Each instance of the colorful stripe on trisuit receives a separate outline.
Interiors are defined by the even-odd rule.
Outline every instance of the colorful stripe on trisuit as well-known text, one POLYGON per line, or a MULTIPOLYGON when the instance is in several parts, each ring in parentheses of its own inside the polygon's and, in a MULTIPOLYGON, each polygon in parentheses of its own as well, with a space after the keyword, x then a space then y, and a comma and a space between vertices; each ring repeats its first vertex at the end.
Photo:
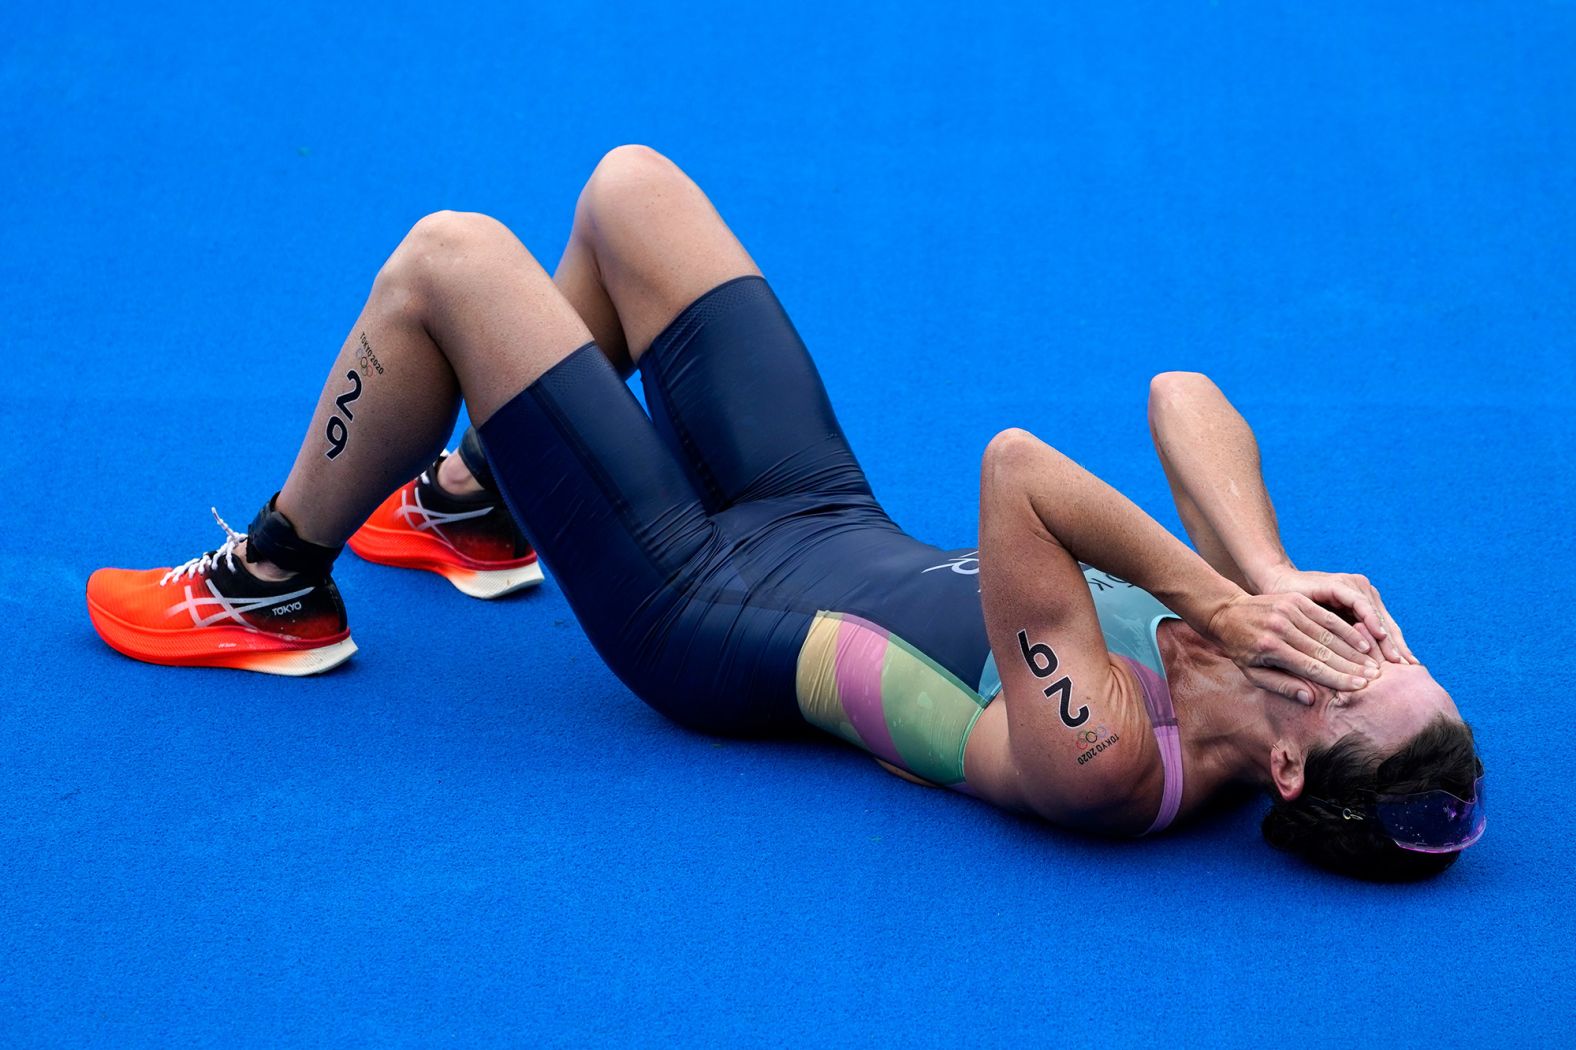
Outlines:
POLYGON ((971 727, 1000 688, 993 661, 988 662, 980 689, 971 688, 908 642, 876 624, 852 614, 822 611, 816 615, 798 657, 796 686, 799 707, 807 721, 915 775, 938 785, 959 786, 964 780, 964 750, 971 727))

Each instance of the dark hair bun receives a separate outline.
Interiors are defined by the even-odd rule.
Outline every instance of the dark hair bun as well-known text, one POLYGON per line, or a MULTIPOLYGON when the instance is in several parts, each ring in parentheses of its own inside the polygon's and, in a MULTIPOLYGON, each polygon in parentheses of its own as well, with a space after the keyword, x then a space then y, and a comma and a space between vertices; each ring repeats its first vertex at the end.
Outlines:
POLYGON ((1265 840, 1274 848, 1298 855, 1323 868, 1353 877, 1386 882, 1410 881, 1435 876, 1455 863, 1460 853, 1431 854, 1405 850, 1396 845, 1379 824, 1374 809, 1378 795, 1410 793, 1444 788, 1465 797, 1482 769, 1469 725, 1441 715, 1393 755, 1383 757, 1359 734, 1349 734, 1328 747, 1312 749, 1304 759, 1304 788, 1296 801, 1276 799, 1260 825, 1265 840))

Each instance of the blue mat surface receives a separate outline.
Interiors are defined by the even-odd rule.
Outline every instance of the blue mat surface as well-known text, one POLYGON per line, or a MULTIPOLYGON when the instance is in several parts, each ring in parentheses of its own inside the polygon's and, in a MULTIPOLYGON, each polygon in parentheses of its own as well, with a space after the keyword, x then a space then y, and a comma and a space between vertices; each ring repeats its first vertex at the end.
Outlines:
POLYGON ((290 0, 227 14, 228 5, 16 4, 0 12, 0 340, 7 377, 0 436, 6 478, 0 688, 0 1045, 707 1044, 1480 1046, 1563 1043, 1575 1022, 1571 827, 1576 823, 1564 620, 1572 606, 1572 400, 1576 395, 1576 8, 1569 4, 1180 4, 394 5, 371 15, 290 0), (1489 836, 1441 880, 1402 889, 1354 884, 1303 869, 1257 842, 1256 801, 1140 845, 1097 843, 883 775, 866 756, 830 742, 742 745, 685 734, 646 709, 599 664, 553 585, 501 604, 465 600, 440 579, 343 560, 340 577, 362 653, 338 674, 307 681, 139 666, 100 645, 82 608, 84 578, 99 564, 170 564, 217 543, 208 505, 241 523, 284 477, 324 372, 384 256, 423 212, 460 207, 499 215, 550 265, 567 234, 575 192, 603 150, 631 140, 664 149, 707 189, 768 274, 808 340, 878 494, 910 532, 947 545, 973 542, 979 450, 998 428, 1028 426, 1176 526, 1142 415, 1148 377, 1168 367, 1209 371, 1258 428, 1288 547, 1303 564, 1372 574, 1421 655, 1475 725, 1494 790, 1489 836))

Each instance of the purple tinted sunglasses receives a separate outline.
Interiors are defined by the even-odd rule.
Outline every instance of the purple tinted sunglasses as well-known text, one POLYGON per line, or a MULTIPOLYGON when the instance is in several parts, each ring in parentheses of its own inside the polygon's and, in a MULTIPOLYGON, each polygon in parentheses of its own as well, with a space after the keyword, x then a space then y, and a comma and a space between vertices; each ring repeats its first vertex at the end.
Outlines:
MULTIPOLYGON (((1475 778, 1471 798, 1464 799, 1447 790, 1437 789, 1401 795, 1393 794, 1381 795, 1376 799, 1375 819, 1399 848, 1415 852, 1432 853, 1458 852, 1477 842, 1483 835, 1486 825, 1483 776, 1475 778)), ((1310 796, 1311 801, 1319 803, 1348 820, 1364 820, 1365 816, 1349 808, 1310 796)))

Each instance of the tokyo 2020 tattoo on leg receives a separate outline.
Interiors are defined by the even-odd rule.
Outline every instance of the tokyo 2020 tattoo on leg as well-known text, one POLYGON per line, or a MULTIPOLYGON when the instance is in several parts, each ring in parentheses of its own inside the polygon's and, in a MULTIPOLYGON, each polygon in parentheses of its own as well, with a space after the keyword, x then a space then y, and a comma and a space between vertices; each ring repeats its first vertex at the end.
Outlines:
POLYGON ((330 417, 325 429, 329 448, 325 454, 328 459, 337 458, 343 451, 349 439, 349 425, 355 419, 351 406, 362 394, 363 378, 370 379, 374 373, 380 376, 385 374, 385 369, 369 342, 366 334, 363 330, 357 337, 359 345, 355 367, 346 371, 345 378, 351 386, 334 401, 339 413, 330 417))
POLYGON ((295 465, 281 493, 279 506, 303 538, 326 545, 341 544, 385 496, 433 461, 452 430, 460 402, 458 383, 450 366, 421 326, 405 322, 375 286, 356 328, 347 339, 328 378, 295 465))
POLYGON ((357 371, 352 369, 346 373, 346 378, 352 385, 350 389, 335 399, 335 403, 344 418, 337 414, 330 417, 326 429, 329 448, 325 454, 327 458, 334 459, 343 452, 349 437, 348 424, 355 418, 349 405, 360 397, 362 386, 360 376, 357 371))

